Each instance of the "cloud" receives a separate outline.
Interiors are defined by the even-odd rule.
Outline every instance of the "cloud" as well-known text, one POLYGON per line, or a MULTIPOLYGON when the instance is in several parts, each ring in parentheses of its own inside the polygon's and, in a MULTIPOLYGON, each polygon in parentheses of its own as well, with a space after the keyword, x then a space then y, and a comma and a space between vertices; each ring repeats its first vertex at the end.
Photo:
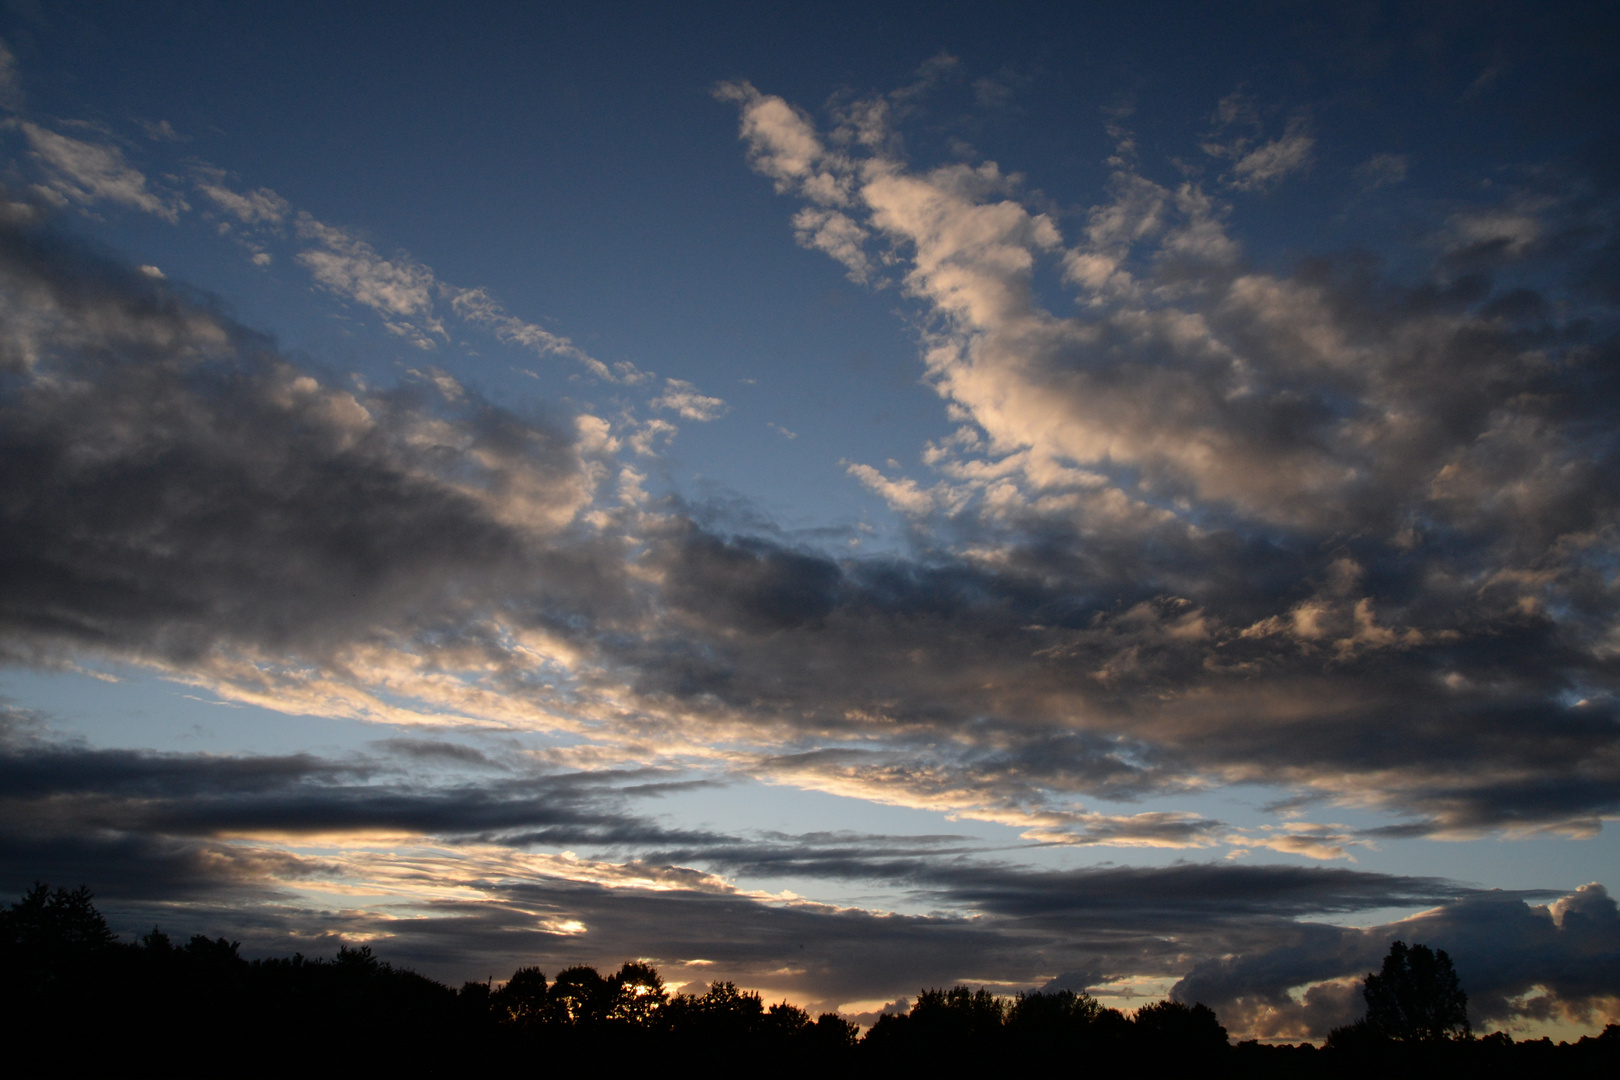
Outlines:
POLYGON ((1377 969, 1392 939, 1446 949, 1457 966, 1476 1032, 1504 1026, 1523 1032, 1532 1021, 1549 1021, 1598 1026, 1620 1019, 1620 998, 1615 993, 1620 927, 1615 901, 1601 885, 1590 884, 1541 906, 1507 894, 1481 893, 1455 900, 1400 922, 1362 929, 1303 925, 1293 939, 1242 957, 1202 962, 1172 990, 1180 1000, 1201 1000, 1218 1010, 1224 1022, 1272 1039, 1322 1038, 1332 1027, 1355 1021, 1365 1009, 1359 991, 1362 977, 1377 969))
POLYGON ((117 146, 89 142, 65 136, 23 119, 17 122, 29 142, 33 158, 45 169, 46 183, 43 189, 58 199, 90 205, 105 201, 151 213, 172 223, 178 220, 178 213, 189 206, 177 196, 163 197, 149 189, 145 175, 127 163, 117 146))
POLYGON ((0 108, 14 112, 22 108, 23 98, 15 56, 5 41, 0 40, 0 108))
MULTIPOLYGON (((431 269, 402 253, 391 260, 382 258, 371 246, 343 230, 323 224, 302 211, 296 219, 299 238, 316 241, 322 246, 303 250, 297 257, 319 284, 340 296, 368 305, 383 317, 385 328, 428 351, 436 346, 434 339, 449 340, 442 318, 436 313, 436 299, 447 299, 455 317, 493 332, 498 339, 542 355, 561 355, 580 362, 595 376, 609 382, 635 386, 653 377, 626 360, 609 366, 586 353, 567 338, 511 315, 486 288, 461 288, 438 280, 431 269)), ((265 189, 249 197, 222 190, 225 199, 220 204, 240 217, 244 212, 254 215, 253 220, 270 220, 261 213, 286 214, 285 204, 265 201, 276 197, 265 189)))
POLYGON ((1289 120, 1282 136, 1268 141, 1261 141, 1265 125, 1255 102, 1240 89, 1220 101, 1213 116, 1216 128, 1201 145, 1204 152, 1214 157, 1232 160, 1234 164, 1222 181, 1235 190, 1258 190, 1308 166, 1315 142, 1305 115, 1296 115, 1289 120))
POLYGON ((872 466, 861 463, 848 463, 846 467, 847 472, 870 490, 881 497, 895 509, 908 514, 920 516, 931 513, 936 508, 936 497, 934 493, 923 489, 911 478, 903 477, 898 480, 891 480, 872 466))
MULTIPOLYGON (((733 90, 751 163, 813 209, 831 204, 886 250, 921 312, 924 369, 964 433, 927 450, 932 484, 852 463, 850 473, 917 521, 932 566, 845 564, 826 615, 783 632, 792 642, 730 643, 708 663, 707 693, 796 709, 809 730, 858 731, 857 717, 905 741, 906 769, 873 752, 873 766, 799 775, 865 797, 1032 815, 1063 810, 1059 795, 1257 777, 1407 816, 1412 830, 1456 836, 1547 828, 1588 836, 1612 812, 1620 759, 1608 691, 1607 650, 1619 600, 1600 570, 1616 532, 1613 443, 1584 435, 1609 423, 1615 397, 1601 361, 1618 347, 1602 319, 1581 316, 1568 261, 1540 239, 1561 213, 1578 250, 1594 252, 1613 228, 1576 215, 1577 178, 1436 224, 1436 232, 1542 259, 1540 292, 1455 275, 1447 252, 1427 280, 1396 282, 1366 260, 1321 258, 1284 274, 1246 268, 1220 202, 1191 182, 1165 188, 1120 157, 1109 191, 1072 243, 990 163, 917 170, 890 153, 880 109, 844 108, 827 138, 801 112, 747 87, 733 90), (1047 795, 1030 796, 994 763, 1060 731, 1078 736, 1039 777, 1047 795), (1064 267, 1081 314, 1055 315, 1036 302, 1032 275, 1044 261, 1064 267), (1082 734, 1128 734, 1136 749, 1094 758, 1082 734), (817 662, 815 689, 788 674, 777 653, 817 662), (1366 736, 1398 716, 1400 748, 1366 736), (1574 306, 1565 322, 1545 322, 1550 295, 1574 306)), ((1248 183, 1273 180, 1305 160, 1308 139, 1299 120, 1280 141, 1222 144, 1248 183)), ((1252 845, 1322 857, 1348 856, 1353 834, 1286 831, 1256 834, 1252 845)), ((1259 114, 1241 98, 1222 103, 1218 123, 1254 127, 1259 114)))
POLYGON ((1258 190, 1292 173, 1302 170, 1310 164, 1314 140, 1308 133, 1303 119, 1296 118, 1289 122, 1283 135, 1243 154, 1232 167, 1231 186, 1240 190, 1258 190))
POLYGON ((269 188, 262 187, 252 192, 237 192, 211 178, 197 182, 198 189, 219 207, 246 225, 280 225, 289 215, 290 207, 287 201, 269 188))
POLYGON ((1408 159, 1406 155, 1384 154, 1375 155, 1354 169, 1355 177, 1362 183, 1364 190, 1373 190, 1383 186, 1401 183, 1406 180, 1408 172, 1408 159))
MULTIPOLYGON (((148 274, 106 263, 45 232, 12 227, 0 233, 0 270, 6 306, 0 361, 9 375, 1 401, 4 505, 0 534, 16 574, 7 575, 0 649, 12 660, 53 663, 79 649, 148 662, 187 678, 214 677, 246 694, 265 692, 279 662, 301 655, 339 683, 368 684, 390 664, 420 665, 435 640, 452 655, 488 633, 513 585, 559 551, 553 541, 591 501, 600 469, 581 448, 572 420, 521 420, 466 392, 433 402, 410 391, 353 391, 280 355, 270 343, 148 274)), ((547 636, 538 621, 523 615, 507 630, 509 647, 532 658, 547 636)))
MULTIPOLYGON (((1612 569, 1616 505, 1612 321, 1599 317, 1614 216, 1584 180, 1553 175, 1494 204, 1440 210, 1427 269, 1388 271, 1364 255, 1324 256, 1283 271, 1247 265, 1221 199, 1193 181, 1159 184, 1122 148, 1095 207, 1060 220, 995 163, 916 167, 894 151, 895 98, 840 108, 827 135, 787 102, 733 86, 751 161, 822 224, 841 214, 862 257, 893 274, 916 312, 925 374, 958 430, 922 449, 918 467, 845 465, 908 514, 908 546, 868 558, 836 557, 754 515, 648 496, 639 470, 675 424, 542 408, 520 418, 433 364, 397 388, 362 388, 292 358, 183 288, 87 252, 34 224, 43 212, 8 203, 0 236, 0 541, 14 569, 0 584, 0 648, 10 662, 56 667, 103 659, 139 664, 234 703, 387 722, 562 734, 548 770, 648 770, 646 782, 739 775, 1007 826, 1039 843, 1174 848, 1222 862, 1223 847, 1324 861, 1397 837, 1593 833, 1619 809, 1620 749, 1611 676, 1620 636, 1612 569), (1383 816, 1364 829, 1288 818, 1241 829, 1177 805, 1183 795, 1249 782, 1383 816)), ((402 957, 444 964, 452 954, 622 960, 655 924, 660 958, 722 960, 738 973, 833 1000, 882 1000, 955 978, 1034 986, 1064 971, 1179 979, 1200 961, 1343 939, 1299 925, 1377 906, 1450 907, 1475 895, 1450 885, 1360 874, 1348 867, 1233 864, 1116 875, 1019 871, 979 852, 919 841, 683 836, 532 772, 407 782, 388 770, 486 767, 420 745, 388 762, 284 759, 217 771, 157 755, 29 757, 29 828, 4 848, 17 876, 31 862, 71 881, 126 874, 144 922, 168 882, 205 914, 258 923, 260 938, 391 922, 402 957), (896 916, 752 894, 719 876, 729 869, 894 882, 940 916, 896 916), (624 843, 573 861, 540 845, 624 843), (311 851, 320 829, 345 829, 340 851, 311 851), (828 951, 798 965, 797 945, 823 940, 828 951)), ((569 340, 512 316, 488 293, 443 284, 427 266, 290 211, 306 266, 327 291, 373 310, 407 340, 445 341, 441 310, 539 353, 572 355, 569 340)), ((1360 954, 1285 986, 1340 1016, 1360 954)), ((653 403, 688 419, 713 419, 726 403, 666 378, 653 403)), ((648 375, 578 357, 588 369, 626 384, 648 375)))
POLYGON ((627 361, 617 362, 612 368, 590 356, 565 337, 553 334, 541 327, 512 316, 484 289, 466 289, 446 288, 453 309, 463 320, 491 328, 499 339, 521 346, 541 355, 554 354, 567 356, 582 363, 595 375, 605 381, 634 385, 652 379, 651 373, 643 372, 627 361))
POLYGON ((168 142, 175 143, 189 141, 189 137, 177 132, 168 120, 153 121, 138 117, 133 120, 148 139, 158 142, 168 142))
POLYGON ((337 294, 370 307, 386 318, 430 319, 436 282, 430 269, 405 257, 390 260, 383 258, 368 244, 339 229, 326 225, 301 212, 296 222, 299 238, 319 244, 299 253, 298 258, 319 284, 337 294))
POLYGON ((862 285, 868 281, 872 270, 871 263, 861 247, 870 234, 841 212, 814 207, 806 207, 794 216, 793 223, 798 241, 802 246, 814 250, 820 250, 847 266, 849 279, 862 285))
POLYGON ((729 411, 729 407, 721 398, 700 394, 693 383, 676 379, 666 379, 664 392, 649 403, 651 407, 674 411, 686 419, 703 422, 716 420, 729 411))

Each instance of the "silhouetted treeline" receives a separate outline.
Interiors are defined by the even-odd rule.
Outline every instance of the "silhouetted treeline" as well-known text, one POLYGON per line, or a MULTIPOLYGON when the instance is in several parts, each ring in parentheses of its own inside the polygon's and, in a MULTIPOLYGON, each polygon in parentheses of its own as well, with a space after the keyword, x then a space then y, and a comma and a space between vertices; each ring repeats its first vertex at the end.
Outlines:
POLYGON ((69 891, 38 885, 0 914, 0 1045, 8 1074, 21 1076, 160 1071, 167 1075, 458 1075, 492 1067, 537 1075, 563 1068, 611 1065, 826 1076, 1004 1075, 1020 1069, 1061 1069, 1065 1074, 1119 1068, 1140 1076, 1260 1077, 1470 1074, 1483 1077, 1552 1074, 1575 1077, 1620 1075, 1620 1026, 1574 1045, 1513 1041, 1504 1035, 1412 1042, 1386 1036, 1368 1024, 1338 1030, 1326 1049, 1231 1044, 1212 1010, 1167 1000, 1126 1015, 1069 990, 1001 997, 966 987, 924 990, 908 1014, 882 1016, 866 1035, 834 1013, 813 1019, 802 1010, 717 981, 703 995, 670 994, 654 967, 631 961, 607 976, 585 965, 565 969, 549 980, 538 968, 521 968, 502 986, 471 982, 457 990, 380 960, 367 948, 341 948, 334 959, 243 959, 236 942, 197 935, 180 944, 156 929, 134 944, 117 941, 84 888, 69 891))

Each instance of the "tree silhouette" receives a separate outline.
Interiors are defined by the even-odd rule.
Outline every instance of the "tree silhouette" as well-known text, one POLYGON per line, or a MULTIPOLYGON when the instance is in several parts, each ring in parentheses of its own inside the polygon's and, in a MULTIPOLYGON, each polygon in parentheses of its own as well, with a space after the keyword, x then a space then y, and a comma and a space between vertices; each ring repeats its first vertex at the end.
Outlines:
POLYGON ((1133 1019, 1133 1030, 1136 1041, 1141 1046, 1158 1052, 1191 1055, 1218 1053, 1228 1047, 1227 1033, 1212 1010, 1200 1003, 1189 1006, 1182 1002, 1168 999, 1139 1008, 1133 1019))
POLYGON ((1399 940, 1393 942, 1379 973, 1368 973, 1362 993, 1367 1005, 1366 1025, 1380 1036, 1402 1042, 1431 1042, 1472 1037, 1466 1011, 1467 1001, 1449 956, 1443 949, 1436 952, 1418 943, 1409 948, 1399 940))
MULTIPOLYGON (((548 1020, 548 987, 545 974, 537 967, 523 967, 516 970, 503 988, 490 995, 498 1020, 526 1028, 538 1026, 548 1020)), ((484 984, 467 984, 475 988, 484 984)), ((465 986, 463 992, 469 992, 465 986)))
POLYGON ((117 940, 91 902, 93 895, 86 885, 74 890, 59 887, 54 890, 38 882, 7 910, 0 910, 0 959, 8 974, 8 991, 33 995, 82 980, 90 966, 100 963, 117 940))
POLYGON ((613 1005, 613 989, 594 967, 578 965, 563 970, 557 975, 550 992, 550 1002, 557 1020, 577 1026, 591 1026, 607 1018, 613 1005))
POLYGON ((110 946, 115 940, 104 919, 91 902, 93 895, 84 884, 74 891, 59 887, 53 891, 44 883, 37 882, 7 911, 0 912, 0 922, 10 939, 23 949, 46 949, 91 952, 110 946))
POLYGON ((665 1006, 668 998, 663 981, 657 970, 647 963, 628 961, 607 981, 609 1003, 608 1014, 613 1019, 639 1025, 649 1025, 665 1006))

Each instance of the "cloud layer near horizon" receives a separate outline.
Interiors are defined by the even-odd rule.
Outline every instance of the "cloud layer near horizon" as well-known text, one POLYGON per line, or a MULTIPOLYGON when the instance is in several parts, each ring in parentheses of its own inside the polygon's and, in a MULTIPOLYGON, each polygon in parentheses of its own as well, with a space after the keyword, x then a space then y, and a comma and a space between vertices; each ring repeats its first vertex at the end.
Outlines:
POLYGON ((101 903, 120 928, 227 931, 257 953, 332 948, 334 940, 370 940, 393 960, 451 980, 536 962, 554 970, 579 961, 611 966, 627 955, 652 959, 677 984, 718 974, 826 1008, 899 999, 923 986, 968 980, 1013 989, 1047 984, 1118 995, 1155 978, 1184 1000, 1210 1003, 1235 1033, 1274 1038, 1318 1038, 1359 1013, 1355 982, 1399 935, 1450 949, 1464 974, 1477 1025, 1532 1018, 1585 1022, 1612 1010, 1620 914, 1600 885, 1551 902, 1437 881, 1334 868, 1190 864, 1055 871, 1016 867, 954 836, 731 834, 672 830, 637 809, 669 788, 669 776, 650 770, 556 771, 537 759, 493 758, 435 739, 391 740, 344 759, 165 754, 101 750, 43 739, 25 715, 9 713, 0 749, 0 880, 97 878, 101 903), (886 883, 953 913, 902 915, 743 891, 698 864, 721 871, 886 883), (1433 906, 1405 922, 1354 930, 1321 922, 1359 909, 1433 906), (595 855, 534 855, 534 845, 590 848, 595 855))

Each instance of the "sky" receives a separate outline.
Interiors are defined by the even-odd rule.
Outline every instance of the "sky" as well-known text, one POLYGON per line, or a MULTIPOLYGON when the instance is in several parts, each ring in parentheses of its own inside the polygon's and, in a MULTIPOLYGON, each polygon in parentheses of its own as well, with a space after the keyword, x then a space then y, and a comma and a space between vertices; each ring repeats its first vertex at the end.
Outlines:
POLYGON ((1360 1014, 1359 982, 1397 938, 1449 950, 1478 1030, 1570 1037, 1620 1020, 1620 309, 1620 17, 1611 4, 1349 3, 915 5, 42 4, 10 0, 0 24, 0 888, 88 883, 115 930, 226 934, 251 955, 326 954, 345 941, 449 982, 644 958, 676 989, 722 980, 868 1023, 932 985, 1084 990, 1122 1009, 1167 996, 1211 1005, 1234 1038, 1317 1040, 1360 1014))

